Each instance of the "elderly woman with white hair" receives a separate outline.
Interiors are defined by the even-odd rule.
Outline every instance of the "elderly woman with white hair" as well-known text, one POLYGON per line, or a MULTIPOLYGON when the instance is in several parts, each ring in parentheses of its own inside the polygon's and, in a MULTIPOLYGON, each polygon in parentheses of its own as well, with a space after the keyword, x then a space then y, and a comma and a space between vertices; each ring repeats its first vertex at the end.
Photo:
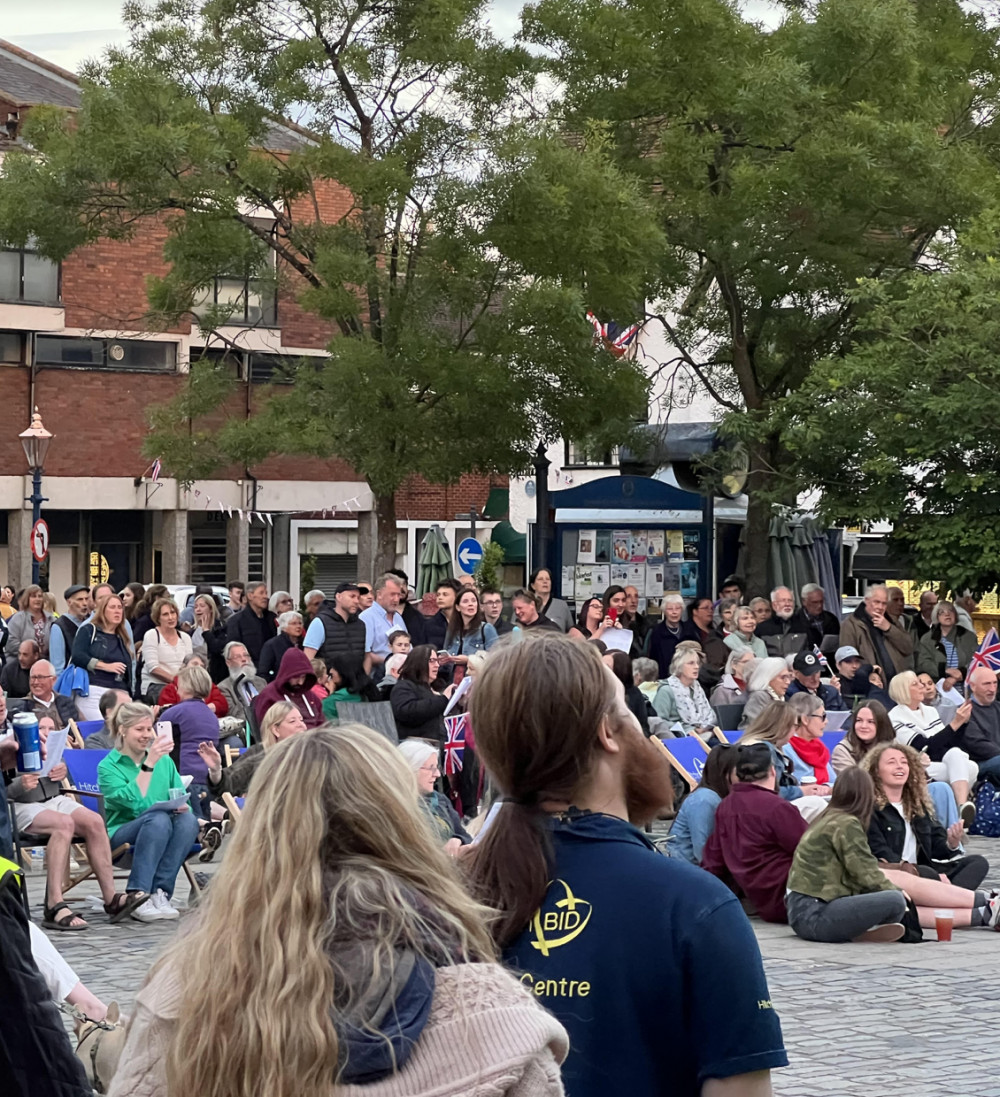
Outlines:
POLYGON ((284 655, 291 647, 301 647, 305 630, 301 614, 294 610, 287 610, 277 617, 277 635, 263 644, 257 671, 268 683, 274 680, 284 655))
POLYGON ((679 725, 687 733, 714 729, 716 722, 716 717, 698 680, 701 658, 698 652, 691 648, 681 648, 675 654, 670 665, 670 674, 657 691, 653 703, 656 714, 675 728, 679 725))
POLYGON ((759 661, 752 651, 745 648, 732 650, 727 660, 722 680, 712 693, 710 700, 712 705, 733 705, 744 704, 748 697, 748 683, 759 661))
POLYGON ((889 696, 898 703, 888 712, 897 740, 919 751, 929 779, 950 783, 964 823, 970 826, 976 811, 969 799, 970 785, 976 781, 980 768, 961 747, 972 708, 972 701, 966 701, 955 712, 949 724, 944 725, 936 708, 923 703, 923 687, 914 671, 904 671, 895 675, 889 685, 889 696))
POLYGON ((438 747, 420 739, 410 738, 400 743, 399 750, 415 775, 421 803, 431 830, 440 840, 449 856, 456 856, 463 846, 471 844, 472 839, 462 824, 462 820, 446 796, 434 788, 440 772, 438 747))
POLYGON ((735 652, 749 652, 758 658, 767 658, 767 650, 762 640, 756 636, 754 631, 757 623, 753 612, 749 606, 737 606, 734 610, 732 616, 732 626, 724 641, 725 645, 735 652))
POLYGON ((786 692, 793 679, 793 674, 786 659, 778 657, 770 657, 760 660, 754 669, 748 682, 748 694, 746 703, 738 729, 743 730, 774 701, 785 702, 786 692))

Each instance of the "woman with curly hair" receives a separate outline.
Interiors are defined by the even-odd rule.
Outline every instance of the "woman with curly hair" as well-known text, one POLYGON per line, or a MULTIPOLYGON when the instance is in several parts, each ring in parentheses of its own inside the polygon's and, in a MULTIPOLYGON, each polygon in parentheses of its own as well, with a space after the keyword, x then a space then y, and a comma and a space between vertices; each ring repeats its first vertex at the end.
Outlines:
POLYGON ((976 855, 966 856, 960 851, 964 831, 961 822, 954 823, 946 831, 936 819, 919 756, 912 748, 898 743, 879 744, 865 755, 862 766, 872 778, 875 789, 875 808, 868 830, 869 846, 880 861, 914 870, 920 877, 933 880, 948 880, 959 888, 974 889, 983 881, 989 868, 986 858, 976 855))
POLYGON ((416 782, 401 754, 380 734, 354 724, 297 734, 267 751, 219 872, 190 931, 176 938, 138 997, 111 1095, 211 1094, 215 1097, 332 1097, 347 1090, 378 1097, 491 1093, 516 1097, 558 1097, 563 1091, 558 1066, 567 1054, 567 1033, 499 964, 486 926, 489 913, 466 894, 419 806, 416 782))

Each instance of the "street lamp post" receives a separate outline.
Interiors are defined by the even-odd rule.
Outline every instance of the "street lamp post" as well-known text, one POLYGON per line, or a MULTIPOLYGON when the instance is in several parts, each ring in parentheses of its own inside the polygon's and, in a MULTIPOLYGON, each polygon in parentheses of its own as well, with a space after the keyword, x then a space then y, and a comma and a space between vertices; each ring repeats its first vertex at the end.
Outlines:
MULTIPOLYGON (((41 493, 43 467, 48 448, 53 436, 43 425, 39 411, 36 406, 29 428, 19 435, 29 468, 33 476, 32 487, 32 495, 26 500, 32 503, 33 526, 41 517, 41 504, 47 500, 41 493)), ((32 553, 32 581, 36 586, 39 581, 40 560, 32 553)))
POLYGON ((549 557, 552 534, 548 481, 548 475, 551 462, 547 459, 545 442, 539 442, 534 456, 536 518, 533 551, 533 570, 550 567, 549 557))

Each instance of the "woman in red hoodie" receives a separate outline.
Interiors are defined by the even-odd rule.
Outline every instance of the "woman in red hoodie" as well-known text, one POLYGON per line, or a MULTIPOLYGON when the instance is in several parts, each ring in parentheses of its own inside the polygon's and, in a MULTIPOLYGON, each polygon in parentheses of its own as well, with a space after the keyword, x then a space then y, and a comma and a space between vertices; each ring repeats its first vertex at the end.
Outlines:
POLYGON ((267 710, 278 701, 289 701, 299 710, 308 729, 318 727, 325 722, 321 704, 313 692, 317 679, 309 659, 301 649, 292 647, 283 656, 275 679, 254 700, 254 710, 258 721, 262 721, 267 710))

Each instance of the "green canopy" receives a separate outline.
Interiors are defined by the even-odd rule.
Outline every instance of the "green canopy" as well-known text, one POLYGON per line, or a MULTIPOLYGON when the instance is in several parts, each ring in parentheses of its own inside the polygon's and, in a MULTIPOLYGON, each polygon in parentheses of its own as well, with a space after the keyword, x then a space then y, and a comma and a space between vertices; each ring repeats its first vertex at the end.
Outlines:
POLYGON ((527 559, 526 546, 526 535, 516 531, 508 519, 504 519, 493 528, 490 540, 501 545, 504 550, 504 564, 525 564, 527 559))
POLYGON ((439 525, 435 524, 429 530, 422 541, 419 562, 419 572, 417 586, 417 596, 422 597, 425 593, 434 593, 439 582, 453 575, 453 566, 451 552, 444 534, 439 525))

